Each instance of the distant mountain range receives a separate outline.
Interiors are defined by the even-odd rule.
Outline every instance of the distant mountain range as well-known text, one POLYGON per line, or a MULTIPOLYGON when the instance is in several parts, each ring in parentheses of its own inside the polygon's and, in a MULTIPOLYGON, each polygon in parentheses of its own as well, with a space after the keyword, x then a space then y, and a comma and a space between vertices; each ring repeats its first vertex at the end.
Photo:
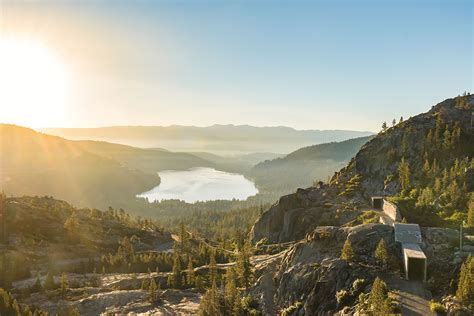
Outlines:
POLYGON ((287 127, 257 127, 246 125, 215 125, 207 127, 179 126, 175 125, 172 126, 119 126, 95 128, 44 128, 39 130, 46 133, 63 137, 74 140, 93 140, 117 143, 144 148, 165 148, 173 151, 196 152, 208 152, 220 154, 236 154, 260 152, 285 153, 291 152, 299 148, 312 145, 331 142, 372 135, 372 132, 364 131, 334 130, 298 130, 287 127))

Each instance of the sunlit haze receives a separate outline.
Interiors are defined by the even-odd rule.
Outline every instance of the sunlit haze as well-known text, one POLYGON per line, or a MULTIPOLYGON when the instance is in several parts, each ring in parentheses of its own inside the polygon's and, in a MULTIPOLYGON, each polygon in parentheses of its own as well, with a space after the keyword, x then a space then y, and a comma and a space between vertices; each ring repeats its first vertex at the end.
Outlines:
POLYGON ((135 2, 113 1, 40 1, 31 2, 3 1, 0 5, 0 66, 2 122, 38 127, 86 127, 116 125, 168 125, 175 124, 205 126, 215 124, 248 124, 260 126, 284 125, 302 129, 345 129, 378 131, 383 120, 390 121, 395 117, 415 115, 447 97, 473 88, 472 63, 472 1, 377 1, 351 2, 235 1, 229 2, 207 1, 145 1, 135 2))
POLYGON ((2 121, 28 126, 40 126, 45 123, 52 124, 63 124, 68 103, 68 80, 66 69, 51 51, 39 42, 26 39, 16 39, 0 38, 0 103, 2 107, 2 121))

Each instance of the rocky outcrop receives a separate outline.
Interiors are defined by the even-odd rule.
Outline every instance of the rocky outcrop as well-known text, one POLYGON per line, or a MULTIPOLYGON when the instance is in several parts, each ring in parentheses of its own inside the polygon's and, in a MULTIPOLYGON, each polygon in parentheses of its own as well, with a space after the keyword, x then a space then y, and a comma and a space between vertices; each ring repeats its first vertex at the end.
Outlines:
MULTIPOLYGON (((336 292, 345 289, 350 289, 357 278, 363 280, 364 286, 370 285, 377 272, 380 272, 375 265, 373 254, 377 245, 382 238, 386 241, 387 247, 393 251, 397 251, 393 241, 393 227, 379 224, 371 224, 347 228, 329 226, 316 228, 305 239, 294 246, 286 253, 277 269, 272 271, 274 294, 273 299, 274 309, 279 310, 292 305, 299 301, 303 303, 299 315, 314 315, 337 310, 336 292), (343 260, 339 259, 341 249, 347 237, 350 240, 355 252, 358 264, 349 264, 343 260)), ((268 293, 268 282, 264 282, 264 272, 262 278, 252 290, 252 294, 263 299, 268 293)), ((269 306, 268 298, 266 303, 261 306, 269 306)))
POLYGON ((359 213, 354 211, 361 202, 356 200, 347 203, 346 199, 337 196, 337 189, 329 186, 322 186, 318 188, 298 189, 296 193, 281 197, 279 201, 263 214, 253 227, 250 234, 254 243, 264 239, 269 243, 278 243, 302 239, 317 226, 341 225, 354 219, 359 213))
MULTIPOLYGON (((399 279, 402 274, 401 253, 400 247, 395 243, 392 226, 380 224, 367 224, 353 227, 339 227, 329 226, 316 228, 301 241, 285 252, 280 264, 276 267, 270 266, 261 273, 262 277, 252 289, 251 294, 260 299, 266 314, 265 306, 269 306, 268 297, 268 289, 273 287, 273 310, 278 311, 300 302, 298 311, 293 315, 319 315, 336 313, 346 306, 352 306, 356 304, 358 295, 363 292, 367 294, 373 281, 377 276, 387 280, 399 279), (385 268, 377 263, 374 256, 375 250, 381 239, 385 241, 389 254, 392 258, 389 266, 385 268), (350 240, 355 256, 355 262, 350 264, 340 258, 340 253, 346 238, 350 240), (340 291, 345 291, 345 295, 340 305, 336 299, 336 293, 340 291), (268 277, 264 279, 265 274, 270 274, 273 284, 268 284, 268 277)), ((438 272, 445 273, 448 280, 438 283, 442 285, 449 284, 449 278, 453 278, 453 270, 458 269, 458 265, 452 265, 453 243, 455 239, 455 230, 440 228, 424 228, 422 232, 424 239, 423 248, 427 255, 429 264, 428 269, 429 286, 434 278, 440 277, 438 272)))

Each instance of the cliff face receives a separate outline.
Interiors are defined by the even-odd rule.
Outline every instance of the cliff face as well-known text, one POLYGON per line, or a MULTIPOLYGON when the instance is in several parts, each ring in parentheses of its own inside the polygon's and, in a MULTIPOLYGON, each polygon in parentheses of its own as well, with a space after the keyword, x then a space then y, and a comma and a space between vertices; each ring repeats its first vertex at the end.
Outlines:
POLYGON ((254 243, 264 239, 269 243, 278 243, 302 239, 317 226, 337 225, 341 225, 355 219, 360 213, 354 210, 361 204, 366 203, 361 199, 355 199, 349 200, 344 197, 338 196, 338 189, 334 186, 323 185, 317 188, 298 189, 296 193, 281 197, 279 201, 263 214, 253 227, 251 231, 251 236, 254 243))
MULTIPOLYGON (((452 134, 455 127, 461 130, 459 142, 461 145, 454 150, 444 152, 438 161, 448 166, 456 159, 460 160, 471 159, 474 155, 474 129, 473 125, 474 95, 444 100, 426 113, 420 114, 382 132, 364 145, 346 167, 335 173, 329 184, 299 190, 295 193, 283 197, 257 220, 251 232, 251 237, 254 242, 264 239, 271 243, 299 240, 316 227, 324 225, 342 225, 356 218, 359 214, 358 210, 370 207, 368 198, 375 195, 395 195, 401 191, 398 168, 403 157, 410 167, 412 181, 414 186, 420 183, 425 153, 433 149, 427 138, 430 130, 435 134, 438 125, 444 129, 447 125, 452 134)), ((472 191, 473 181, 467 180, 468 191, 472 191)), ((444 138, 443 132, 438 136, 444 138)))

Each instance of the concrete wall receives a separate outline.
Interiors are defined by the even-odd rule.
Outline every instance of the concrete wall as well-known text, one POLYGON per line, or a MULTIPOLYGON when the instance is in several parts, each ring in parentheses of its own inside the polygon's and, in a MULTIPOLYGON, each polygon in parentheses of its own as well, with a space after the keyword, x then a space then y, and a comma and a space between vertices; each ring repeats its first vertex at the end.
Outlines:
POLYGON ((384 199, 383 201, 383 205, 382 209, 384 213, 388 216, 395 222, 400 222, 402 219, 399 211, 396 205, 384 199))

